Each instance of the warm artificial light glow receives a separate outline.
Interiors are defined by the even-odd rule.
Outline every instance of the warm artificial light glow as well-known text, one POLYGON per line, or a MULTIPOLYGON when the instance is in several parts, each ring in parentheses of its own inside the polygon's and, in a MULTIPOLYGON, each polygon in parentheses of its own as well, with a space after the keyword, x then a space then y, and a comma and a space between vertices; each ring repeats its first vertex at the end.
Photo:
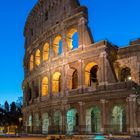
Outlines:
POLYGON ((43 48, 43 61, 47 61, 49 57, 49 45, 50 44, 46 43, 43 48))
POLYGON ((60 35, 58 35, 55 39, 53 45, 53 49, 56 55, 58 55, 60 53, 59 50, 60 44, 59 44, 61 40, 62 39, 60 35))
POLYGON ((30 71, 34 70, 33 69, 34 61, 34 57, 35 56, 31 55, 30 60, 30 71))
POLYGON ((88 86, 90 85, 90 71, 92 67, 98 65, 94 62, 91 62, 90 64, 89 62, 85 68, 85 85, 88 86))
POLYGON ((61 73, 60 72, 56 72, 53 74, 52 83, 52 89, 53 93, 57 93, 61 91, 61 73))
POLYGON ((128 80, 131 81, 132 79, 132 77, 130 76, 128 76, 128 80))
POLYGON ((44 96, 48 95, 48 77, 44 77, 42 81, 42 96, 44 96))
POLYGON ((36 65, 39 65, 40 63, 40 50, 38 48, 35 55, 35 61, 36 65))
MULTIPOLYGON (((72 29, 68 32, 67 40, 68 46, 70 50, 74 48, 74 47, 78 47, 77 46, 73 46, 73 36, 77 31, 78 30, 74 28, 72 29)), ((78 41, 78 40, 77 39, 77 41, 78 41)))

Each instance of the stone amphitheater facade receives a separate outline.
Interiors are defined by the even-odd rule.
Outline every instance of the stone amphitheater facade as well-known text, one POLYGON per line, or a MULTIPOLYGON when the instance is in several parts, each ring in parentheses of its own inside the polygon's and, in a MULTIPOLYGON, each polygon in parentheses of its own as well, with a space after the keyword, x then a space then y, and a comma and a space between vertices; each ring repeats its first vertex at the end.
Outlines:
POLYGON ((106 133, 123 133, 132 134, 140 132, 140 101, 139 97, 140 91, 139 87, 140 83, 140 39, 131 42, 127 47, 119 48, 105 40, 95 43, 88 26, 88 9, 80 4, 78 0, 39 0, 30 13, 27 19, 24 32, 25 40, 24 74, 25 73, 23 84, 22 84, 24 100, 23 113, 23 122, 26 133, 41 133, 46 134, 51 133, 90 134, 100 131, 106 133), (77 46, 74 46, 73 35, 78 34, 77 46))

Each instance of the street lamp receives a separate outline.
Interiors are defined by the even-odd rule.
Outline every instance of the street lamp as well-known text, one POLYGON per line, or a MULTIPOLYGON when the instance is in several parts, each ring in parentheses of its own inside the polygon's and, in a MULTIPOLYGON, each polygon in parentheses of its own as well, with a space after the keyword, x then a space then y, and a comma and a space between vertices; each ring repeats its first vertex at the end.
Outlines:
POLYGON ((128 80, 131 81, 132 79, 132 77, 130 76, 128 76, 128 80))
POLYGON ((21 128, 22 124, 22 120, 23 120, 21 116, 19 119, 19 131, 21 128))

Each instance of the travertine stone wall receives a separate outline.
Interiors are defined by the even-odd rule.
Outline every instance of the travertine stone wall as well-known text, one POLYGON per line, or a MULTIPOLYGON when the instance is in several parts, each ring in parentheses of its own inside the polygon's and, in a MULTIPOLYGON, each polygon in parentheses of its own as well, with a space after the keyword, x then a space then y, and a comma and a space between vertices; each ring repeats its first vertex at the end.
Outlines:
POLYGON ((76 109, 78 114, 78 133, 84 133, 92 126, 87 126, 87 122, 90 120, 87 116, 87 112, 93 107, 95 106, 99 108, 101 112, 101 126, 100 131, 108 133, 109 132, 113 132, 112 119, 112 111, 115 106, 123 107, 126 117, 126 132, 131 134, 140 132, 140 124, 139 120, 140 116, 139 102, 138 101, 140 92, 138 87, 140 86, 140 44, 139 40, 131 42, 129 46, 123 48, 119 48, 106 41, 102 41, 95 43, 88 26, 88 15, 87 8, 80 5, 78 0, 39 0, 30 13, 27 19, 24 32, 25 40, 24 72, 25 73, 24 80, 22 85, 23 89, 24 103, 23 111, 24 119, 23 119, 26 132, 35 133, 42 130, 43 123, 42 118, 44 113, 48 113, 49 123, 48 131, 51 131, 54 126, 54 113, 59 111, 62 117, 62 122, 61 131, 66 134, 67 128, 67 112, 71 109, 76 109), (54 94, 52 89, 53 87, 53 75, 55 72, 59 72, 61 76, 61 91, 54 94), (97 76, 97 83, 92 85, 87 85, 87 83, 90 73, 92 67, 98 65, 97 76), (131 81, 120 81, 120 73, 121 69, 127 67, 131 69, 131 81), (78 45, 76 49, 70 49, 70 44, 72 29, 78 33, 78 45), (55 54, 54 47, 58 45, 53 43, 57 36, 60 36, 62 40, 62 55, 55 54), (46 75, 48 78, 48 93, 46 96, 42 96, 42 80, 46 75), (77 70, 78 76, 77 89, 72 89, 72 77, 75 70, 77 70), (49 57, 47 61, 43 61, 43 48, 46 43, 48 43, 48 53, 49 57), (35 63, 35 53, 38 48, 40 51, 40 63, 37 67, 35 63), (33 69, 30 71, 30 58, 33 54, 33 69), (29 127, 29 116, 32 116, 31 125, 29 127))

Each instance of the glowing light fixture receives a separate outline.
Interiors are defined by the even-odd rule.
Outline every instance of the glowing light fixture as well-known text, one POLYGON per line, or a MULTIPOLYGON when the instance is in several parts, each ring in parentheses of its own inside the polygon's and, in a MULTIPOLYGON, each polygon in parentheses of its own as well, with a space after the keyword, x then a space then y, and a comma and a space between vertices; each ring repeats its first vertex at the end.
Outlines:
POLYGON ((132 77, 130 76, 128 76, 128 80, 131 81, 132 79, 132 77))
POLYGON ((107 140, 103 135, 102 133, 96 133, 95 136, 96 137, 92 140, 107 140))

